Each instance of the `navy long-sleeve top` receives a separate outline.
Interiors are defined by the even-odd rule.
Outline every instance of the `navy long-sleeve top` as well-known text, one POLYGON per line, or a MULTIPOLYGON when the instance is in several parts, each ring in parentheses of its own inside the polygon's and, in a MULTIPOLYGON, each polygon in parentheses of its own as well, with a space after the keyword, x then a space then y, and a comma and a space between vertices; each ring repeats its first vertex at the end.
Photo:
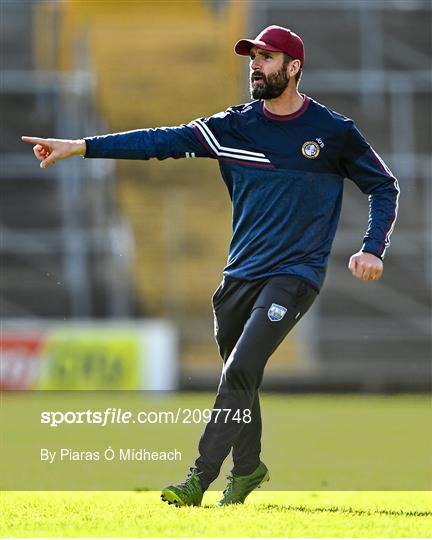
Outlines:
POLYGON ((344 177, 353 180, 361 191, 369 196, 369 220, 363 243, 362 250, 383 258, 390 241, 397 214, 399 190, 397 181, 390 170, 350 120, 304 95, 303 106, 295 113, 285 116, 274 115, 267 111, 262 100, 232 107, 221 113, 180 126, 146 129, 86 138, 86 158, 151 159, 208 157, 219 160, 220 170, 232 201, 233 211, 233 233, 224 275, 245 280, 254 280, 273 275, 286 274, 296 275, 306 280, 319 290, 324 280, 329 255, 340 215, 344 177))

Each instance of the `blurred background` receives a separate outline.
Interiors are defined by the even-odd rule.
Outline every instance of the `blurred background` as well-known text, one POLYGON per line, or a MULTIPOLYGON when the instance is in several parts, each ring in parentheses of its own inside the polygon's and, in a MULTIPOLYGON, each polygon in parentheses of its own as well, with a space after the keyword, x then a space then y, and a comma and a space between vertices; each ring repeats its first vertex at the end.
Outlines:
POLYGON ((42 172, 29 147, 18 140, 21 135, 70 138, 156 126, 176 125, 226 109, 230 105, 248 101, 248 61, 234 54, 233 45, 240 37, 253 37, 268 24, 288 26, 304 38, 307 58, 300 91, 353 119, 399 179, 401 190, 399 215, 381 282, 367 284, 354 279, 346 269, 350 255, 359 249, 367 225, 368 199, 347 179, 341 220, 324 288, 311 311, 270 360, 264 384, 268 390, 358 392, 424 391, 430 389, 432 236, 431 135, 431 4, 429 0, 207 0, 183 1, 1 0, 1 115, 0 223, 2 348, 0 385, 7 389, 43 388, 70 389, 215 389, 221 366, 213 336, 211 296, 220 282, 230 240, 231 210, 228 195, 214 160, 119 161, 70 159, 42 172))

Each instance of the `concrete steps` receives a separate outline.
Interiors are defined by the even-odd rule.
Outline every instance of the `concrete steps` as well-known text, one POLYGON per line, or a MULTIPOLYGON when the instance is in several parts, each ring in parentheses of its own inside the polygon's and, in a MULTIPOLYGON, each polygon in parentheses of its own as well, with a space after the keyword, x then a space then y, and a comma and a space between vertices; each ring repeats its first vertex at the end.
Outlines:
MULTIPOLYGON (((79 27, 87 37, 90 60, 97 79, 98 102, 112 132, 165 125, 178 125, 198 117, 215 113, 238 101, 239 65, 242 60, 233 58, 231 45, 227 46, 224 38, 239 22, 228 8, 224 15, 224 25, 214 14, 206 3, 190 1, 182 2, 135 3, 127 13, 120 3, 107 2, 102 11, 97 3, 76 1, 65 3, 62 33, 64 37, 62 61, 66 68, 72 60, 73 37, 79 27)), ((219 282, 221 269, 225 263, 231 216, 228 199, 216 165, 209 160, 176 160, 137 162, 123 160, 117 163, 119 182, 118 194, 122 210, 130 219, 137 245, 135 271, 140 298, 154 315, 178 313, 186 304, 190 313, 197 314, 207 309, 209 297, 219 282), (219 224, 210 228, 209 223, 219 224)), ((231 9, 239 11, 243 8, 238 4, 231 9)))

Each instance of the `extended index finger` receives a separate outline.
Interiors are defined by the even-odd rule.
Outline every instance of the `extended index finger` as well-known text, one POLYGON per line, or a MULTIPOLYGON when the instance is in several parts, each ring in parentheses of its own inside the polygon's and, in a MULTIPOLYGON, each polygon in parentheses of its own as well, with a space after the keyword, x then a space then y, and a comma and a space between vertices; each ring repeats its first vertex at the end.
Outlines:
POLYGON ((48 143, 48 139, 40 138, 36 137, 22 136, 21 139, 24 142, 32 144, 46 144, 48 143))

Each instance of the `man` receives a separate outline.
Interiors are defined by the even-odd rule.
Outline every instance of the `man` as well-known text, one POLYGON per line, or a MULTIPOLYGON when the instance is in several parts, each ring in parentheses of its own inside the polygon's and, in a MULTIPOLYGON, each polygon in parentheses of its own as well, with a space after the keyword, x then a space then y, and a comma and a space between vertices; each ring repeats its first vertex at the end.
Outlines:
POLYGON ((364 193, 369 195, 370 206, 368 227, 361 250, 350 258, 349 269, 356 278, 367 281, 380 279, 383 272, 383 259, 397 215, 399 188, 392 173, 359 132, 352 121, 299 93, 298 86, 305 60, 304 46, 300 37, 288 29, 270 25, 253 40, 241 39, 234 48, 238 55, 250 56, 250 88, 253 101, 248 104, 232 107, 221 113, 176 127, 141 130, 71 141, 22 137, 25 142, 35 143, 34 152, 43 169, 58 160, 75 155, 93 158, 147 159, 152 158, 208 157, 217 159, 233 205, 233 235, 223 281, 213 296, 215 335, 224 364, 211 420, 206 426, 199 444, 199 456, 185 480, 163 489, 162 499, 179 506, 200 505, 204 492, 219 473, 221 465, 232 449, 234 467, 219 505, 243 503, 248 494, 269 478, 267 467, 260 460, 261 418, 258 392, 267 360, 292 328, 308 310, 323 284, 327 263, 340 212, 344 177, 353 180, 364 193), (220 415, 221 408, 230 413, 220 415))

